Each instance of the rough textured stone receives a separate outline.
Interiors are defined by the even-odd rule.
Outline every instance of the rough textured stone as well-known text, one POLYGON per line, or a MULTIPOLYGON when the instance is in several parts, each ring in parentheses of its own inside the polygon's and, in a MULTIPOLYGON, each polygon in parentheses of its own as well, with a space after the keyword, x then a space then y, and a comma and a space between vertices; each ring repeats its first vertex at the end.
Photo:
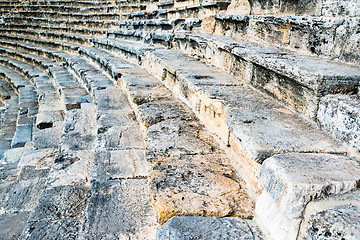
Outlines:
POLYGON ((54 163, 48 177, 48 184, 53 187, 60 186, 66 186, 79 185, 83 184, 88 185, 90 181, 90 177, 91 165, 93 157, 93 152, 86 150, 79 151, 73 152, 59 152, 55 158, 54 163))
MULTIPOLYGON (((30 211, 34 209, 37 203, 37 201, 45 186, 46 181, 43 179, 32 179, 34 180, 21 181, 17 181, 10 184, 4 189, 2 189, 4 195, 1 201, 1 206, 0 204, 1 209, 0 211, 10 212, 15 212, 30 211)), ((2 184, 1 188, 5 187, 2 184)))
POLYGON ((331 239, 351 239, 355 240, 360 238, 360 206, 353 206, 350 204, 348 205, 339 206, 333 209, 325 210, 314 214, 310 217, 305 237, 308 239, 316 240, 331 239))
POLYGON ((223 155, 185 155, 187 156, 173 157, 168 159, 154 166, 150 175, 150 201, 154 206, 159 215, 159 222, 163 223, 173 216, 187 216, 191 215, 200 216, 215 216, 219 217, 230 216, 235 216, 248 217, 252 215, 252 210, 253 206, 244 188, 244 184, 233 179, 235 177, 232 171, 226 163, 226 157, 223 155))
POLYGON ((196 239, 200 240, 211 239, 229 239, 258 240, 262 239, 261 235, 258 230, 250 220, 245 220, 237 218, 227 218, 205 217, 174 217, 157 229, 157 240, 187 240, 196 239))
POLYGON ((164 99, 162 100, 158 100, 143 104, 138 107, 139 117, 143 125, 147 128, 159 122, 169 119, 175 119, 190 120, 196 118, 193 113, 189 112, 186 108, 184 104, 174 99, 164 99))
POLYGON ((26 143, 31 141, 32 137, 32 130, 33 126, 31 125, 24 125, 22 126, 17 126, 17 131, 16 131, 13 139, 11 145, 13 148, 20 147, 24 147, 26 143))
POLYGON ((82 239, 98 239, 102 238, 111 239, 155 239, 155 230, 158 225, 156 221, 156 213, 148 202, 148 187, 146 179, 133 179, 129 180, 114 181, 108 182, 96 181, 92 182, 91 193, 86 211, 84 223, 84 228, 82 232, 82 239))
POLYGON ((319 105, 318 116, 318 120, 323 128, 325 130, 330 133, 332 137, 340 141, 349 145, 359 152, 360 150, 360 97, 355 95, 350 96, 348 95, 329 95, 322 98, 319 105))
POLYGON ((261 221, 268 232, 274 237, 278 239, 296 239, 302 218, 302 214, 307 204, 316 199, 351 191, 358 188, 360 173, 359 162, 343 156, 327 154, 303 153, 297 154, 286 154, 273 156, 265 161, 260 172, 260 181, 264 188, 264 190, 257 201, 255 211, 256 215, 261 221))
POLYGON ((133 124, 126 126, 114 126, 105 130, 105 131, 98 135, 99 140, 99 144, 101 148, 105 148, 111 150, 116 150, 134 148, 143 149, 144 147, 143 135, 138 125, 133 123, 133 124))
POLYGON ((45 190, 45 191, 39 199, 38 205, 34 211, 30 221, 38 221, 40 225, 42 221, 51 221, 65 219, 78 219, 83 216, 86 205, 88 192, 88 188, 83 186, 58 186, 60 187, 49 188, 45 190))
POLYGON ((16 212, 18 213, 1 214, 0 217, 0 226, 1 224, 0 231, 0 238, 5 240, 6 239, 13 240, 18 239, 21 234, 23 230, 27 220, 30 214, 29 212, 16 212))
POLYGON ((217 145, 211 137, 198 122, 192 121, 187 121, 175 119, 169 119, 156 124, 150 127, 147 132, 145 138, 147 153, 147 158, 151 161, 157 161, 170 156, 188 154, 202 154, 215 153, 220 151, 217 146, 217 145))
POLYGON ((111 151, 103 150, 96 153, 93 166, 91 175, 93 179, 99 180, 103 179, 104 180, 108 179, 112 180, 119 179, 136 178, 147 177, 150 169, 149 163, 146 161, 145 154, 145 150, 137 149, 130 149, 126 150, 115 150, 111 151))
POLYGON ((64 134, 62 135, 61 146, 62 149, 77 150, 81 150, 88 149, 92 148, 93 142, 95 139, 96 132, 95 123, 96 114, 95 110, 95 106, 91 104, 85 105, 83 104, 84 107, 81 109, 74 109, 68 112, 66 115, 64 127, 64 134))
POLYGON ((50 221, 30 222, 25 230, 21 236, 22 239, 47 239, 51 240, 62 239, 66 239, 73 240, 78 239, 78 233, 81 228, 81 222, 77 220, 62 220, 58 221, 50 221))

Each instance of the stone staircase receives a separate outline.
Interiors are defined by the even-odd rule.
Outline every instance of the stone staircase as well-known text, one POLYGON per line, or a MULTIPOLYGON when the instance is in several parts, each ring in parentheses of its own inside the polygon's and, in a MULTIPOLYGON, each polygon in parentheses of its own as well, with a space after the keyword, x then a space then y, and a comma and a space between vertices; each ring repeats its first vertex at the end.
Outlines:
POLYGON ((12 1, 1 0, 0 5, 0 217, 0 239, 360 239, 360 183, 360 110, 359 87, 360 75, 359 60, 359 2, 354 0, 348 1, 315 0, 311 1, 172 0, 114 0, 49 0, 12 1))

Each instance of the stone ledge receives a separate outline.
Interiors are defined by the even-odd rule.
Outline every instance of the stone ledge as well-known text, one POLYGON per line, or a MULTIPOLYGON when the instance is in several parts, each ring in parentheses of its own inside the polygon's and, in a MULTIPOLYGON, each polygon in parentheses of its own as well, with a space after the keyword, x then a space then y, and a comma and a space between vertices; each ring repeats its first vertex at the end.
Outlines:
POLYGON ((330 154, 312 153, 292 153, 290 154, 283 154, 274 156, 266 160, 262 166, 260 174, 260 181, 264 188, 262 193, 257 201, 255 211, 257 219, 272 237, 278 239, 296 239, 307 203, 319 199, 323 199, 331 196, 356 190, 359 186, 360 174, 359 162, 344 156, 330 154))
POLYGON ((157 229, 157 240, 187 240, 196 239, 200 240, 211 239, 226 239, 233 240, 238 239, 251 240, 258 240, 262 239, 262 235, 252 221, 235 218, 227 218, 205 217, 174 217, 157 229))
POLYGON ((333 138, 338 140, 343 143, 348 145, 354 149, 354 153, 359 155, 360 149, 360 100, 359 96, 355 95, 328 95, 322 98, 321 98, 318 111, 318 120, 322 128, 326 131, 330 133, 333 138))

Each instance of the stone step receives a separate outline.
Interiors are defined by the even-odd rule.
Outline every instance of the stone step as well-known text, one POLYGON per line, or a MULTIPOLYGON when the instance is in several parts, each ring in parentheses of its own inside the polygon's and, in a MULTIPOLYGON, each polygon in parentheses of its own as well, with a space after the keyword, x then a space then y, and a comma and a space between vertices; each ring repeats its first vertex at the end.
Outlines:
POLYGON ((84 103, 81 109, 74 109, 67 111, 64 124, 64 131, 61 138, 61 143, 59 151, 55 158, 47 179, 46 187, 40 196, 36 206, 32 211, 20 238, 22 239, 31 238, 51 238, 58 237, 66 239, 78 236, 81 228, 81 220, 84 216, 86 206, 89 193, 90 181, 90 172, 94 151, 94 141, 96 138, 96 116, 95 105, 91 103, 84 103))
POLYGON ((17 35, 1 35, 0 37, 0 41, 5 42, 12 42, 16 44, 24 43, 38 45, 47 48, 49 48, 61 50, 65 50, 69 52, 76 52, 79 47, 79 45, 62 41, 43 39, 35 39, 30 37, 26 37, 17 35))
POLYGON ((312 202, 306 207, 303 227, 301 230, 300 235, 308 239, 318 239, 323 236, 336 238, 340 237, 345 239, 350 238, 358 239, 359 237, 360 228, 359 224, 360 212, 359 210, 360 204, 359 200, 360 194, 358 190, 353 192, 337 195, 329 199, 312 202))
MULTIPOLYGON (((111 38, 130 41, 139 41, 158 46, 172 47, 176 49, 206 61, 208 64, 225 69, 230 73, 236 76, 241 80, 245 80, 261 90, 283 102, 288 106, 309 118, 315 120, 320 97, 330 94, 345 93, 352 94, 357 93, 359 84, 359 67, 334 62, 330 60, 314 56, 300 55, 294 52, 273 47, 269 47, 248 41, 234 40, 231 38, 200 34, 190 34, 136 31, 111 30, 108 34, 111 38)), ((107 45, 118 45, 113 39, 109 39, 107 45)), ((98 44, 100 40, 94 39, 94 44, 98 44)))
POLYGON ((234 164, 242 165, 246 172, 245 176, 254 189, 258 189, 257 175, 261 164, 265 159, 275 154, 290 152, 312 152, 345 153, 344 149, 320 131, 294 113, 288 110, 269 97, 250 87, 247 83, 213 69, 195 59, 183 55, 174 51, 157 49, 147 53, 142 60, 142 65, 150 72, 164 81, 166 85, 174 91, 175 95, 184 100, 193 107, 200 118, 221 141, 224 146, 230 146, 229 151, 233 156, 234 164), (298 141, 300 135, 302 140, 298 141))
MULTIPOLYGON (((13 138, 16 129, 16 125, 19 109, 19 99, 17 93, 17 91, 13 91, 11 98, 7 99, 4 100, 4 107, 2 107, 2 119, 0 131, 0 159, 2 159, 6 151, 11 148, 11 142, 13 138)), ((8 174, 6 173, 7 169, 1 171, 0 181, 1 181, 7 178, 8 174)), ((9 84, 8 82, 1 77, 1 81, 6 83, 9 84)))
POLYGON ((360 3, 355 0, 341 0, 337 1, 327 0, 315 0, 310 2, 302 0, 295 3, 284 0, 272 0, 268 1, 250 0, 249 3, 249 12, 254 15, 270 14, 279 15, 299 15, 322 16, 347 16, 345 17, 359 16, 360 3))
POLYGON ((1 57, 0 62, 4 65, 0 65, 0 72, 7 80, 13 87, 18 86, 17 90, 19 95, 18 102, 19 111, 17 115, 15 132, 11 140, 11 148, 24 147, 28 143, 32 143, 32 136, 33 126, 35 122, 36 115, 38 111, 37 106, 37 95, 33 87, 30 82, 18 73, 11 69, 6 66, 8 66, 5 62, 12 61, 1 57), (20 85, 16 84, 20 83, 20 85))
POLYGON ((247 220, 236 218, 197 217, 174 217, 158 228, 156 240, 179 239, 189 240, 194 239, 251 239, 258 240, 263 239, 261 234, 257 227, 249 220, 247 220))
MULTIPOLYGON (((64 117, 64 108, 61 107, 62 104, 58 93, 55 89, 52 81, 45 72, 39 71, 34 71, 34 64, 37 67, 42 64, 46 66, 53 66, 54 63, 50 63, 38 56, 27 54, 14 50, 1 48, 0 51, 0 55, 4 56, 15 57, 21 61, 27 61, 29 64, 11 59, 7 60, 17 65, 17 69, 27 76, 34 86, 33 89, 37 91, 38 95, 32 97, 28 100, 25 99, 25 108, 29 105, 33 107, 34 102, 38 102, 38 112, 35 119, 28 115, 32 113, 28 109, 26 115, 20 115, 17 122, 17 126, 27 125, 32 124, 37 126, 32 128, 32 142, 35 149, 53 148, 58 146, 62 129, 62 124, 64 117)), ((19 140, 23 139, 23 135, 20 135, 19 140)), ((20 97, 20 108, 22 100, 20 97)))
POLYGON ((7 23, 5 24, 1 24, 0 27, 2 29, 7 29, 18 30, 16 29, 25 30, 39 30, 42 32, 48 32, 65 33, 83 35, 97 36, 101 36, 105 35, 106 31, 105 29, 96 29, 88 28, 80 27, 82 28, 66 27, 60 27, 49 25, 28 24, 24 25, 25 24, 15 24, 7 23))
POLYGON ((62 19, 51 19, 47 18, 29 17, 18 17, 8 16, 2 18, 4 22, 4 23, 13 24, 20 24, 24 25, 31 24, 36 24, 50 26, 54 26, 72 28, 70 27, 77 28, 81 28, 85 26, 87 27, 85 28, 100 29, 104 29, 115 28, 117 25, 117 21, 95 20, 84 20, 62 19))
MULTIPOLYGON (((150 201, 159 215, 159 222, 163 223, 173 216, 193 215, 220 216, 228 215, 246 217, 251 216, 252 203, 247 195, 243 181, 234 176, 230 177, 233 173, 226 157, 219 147, 188 107, 172 96, 171 92, 164 87, 161 83, 141 68, 133 66, 117 58, 110 58, 118 61, 118 71, 123 71, 118 83, 126 93, 142 126, 145 136, 146 154, 147 158, 152 164, 150 175, 150 201), (211 194, 205 189, 212 189, 217 193, 211 194), (211 170, 205 166, 211 164, 211 170), (185 173, 187 175, 186 179, 182 177, 185 173), (169 181, 177 185, 165 183, 169 181), (217 196, 223 196, 222 201, 217 196), (222 181, 216 181, 219 177, 222 181), (231 204, 234 200, 235 204, 231 204)), ((88 48, 82 51, 97 64, 105 63, 110 54, 99 50, 92 50, 88 48)))
POLYGON ((39 39, 51 40, 60 41, 65 41, 69 43, 72 43, 84 45, 89 45, 91 38, 87 36, 78 35, 69 33, 60 33, 56 32, 40 31, 39 29, 35 30, 29 29, 10 29, 0 28, 0 33, 3 35, 23 36, 28 37, 33 37, 39 39))
MULTIPOLYGON (((260 181, 264 188, 256 204, 256 218, 273 239, 305 239, 299 233, 304 235, 304 231, 299 231, 301 223, 308 228, 306 239, 316 239, 324 233, 326 237, 342 238, 341 234, 349 234, 349 224, 358 222, 359 218, 359 213, 358 206, 360 205, 358 187, 360 176, 359 160, 333 154, 315 153, 290 153, 277 155, 265 160, 260 173, 260 181), (326 224, 331 224, 333 221, 332 229, 326 230, 330 233, 325 233, 326 224), (342 194, 357 191, 351 194, 347 197, 341 195, 342 194), (332 236, 337 229, 339 235, 332 236), (322 211, 318 209, 328 209, 328 211, 322 211), (350 214, 351 218, 347 218, 350 214), (350 222, 346 223, 348 219, 350 222)), ((359 226, 356 223, 352 228, 358 234, 356 230, 359 226)))
POLYGON ((5 109, 4 112, 2 128, 1 127, 0 132, 2 136, 1 140, 6 140, 5 142, 10 144, 8 144, 2 143, 1 145, 1 149, 3 150, 5 146, 9 146, 10 149, 10 145, 13 135, 16 129, 16 123, 18 115, 19 107, 19 99, 17 94, 11 98, 4 101, 4 105, 5 109))
MULTIPOLYGON (((14 8, 14 6, 8 5, 9 6, 4 6, 0 5, 0 11, 12 11, 29 12, 33 12, 37 11, 42 12, 48 11, 49 12, 76 13, 92 14, 103 13, 118 13, 124 10, 126 10, 125 6, 110 6, 106 5, 100 6, 75 6, 53 5, 46 4, 40 5, 27 5, 23 4, 25 5, 19 5, 14 8)), ((129 8, 134 7, 133 11, 134 10, 137 11, 141 10, 140 7, 135 5, 135 6, 129 6, 129 8)))
MULTIPOLYGON (((11 98, 16 96, 16 92, 8 82, 3 80, 0 77, 0 99, 1 107, 5 106, 4 105, 4 101, 11 98)), ((3 108, 2 110, 4 110, 3 108)))
POLYGON ((174 0, 166 0, 164 1, 159 1, 157 4, 157 6, 159 10, 168 9, 172 8, 174 5, 174 0))
POLYGON ((125 30, 133 30, 156 31, 160 31, 183 32, 193 32, 201 26, 202 19, 198 18, 186 18, 182 19, 152 19, 148 20, 130 21, 122 21, 118 23, 119 28, 125 30))
POLYGON ((230 1, 214 0, 212 1, 205 1, 199 4, 189 5, 180 7, 176 7, 165 9, 161 9, 149 11, 135 12, 130 13, 122 15, 122 20, 130 20, 130 19, 134 20, 161 19, 167 19, 190 18, 206 18, 216 14, 225 14, 226 10, 230 3, 230 1))
POLYGON ((359 154, 360 150, 360 97, 357 95, 328 95, 321 98, 318 111, 318 120, 322 129, 330 134, 332 137, 354 149, 355 153, 359 154))
POLYGON ((0 230, 2 238, 7 239, 13 239, 19 237, 31 212, 35 208, 38 199, 46 185, 46 178, 52 164, 56 150, 52 149, 40 150, 32 150, 28 148, 9 149, 5 156, 2 163, 13 164, 13 168, 6 170, 9 172, 14 170, 14 179, 0 183, 0 187, 2 194, 0 195, 1 205, 0 221, 3 227, 0 230))
POLYGON ((11 11, 11 16, 16 17, 26 17, 47 18, 54 19, 75 20, 101 20, 99 21, 108 20, 120 20, 121 16, 121 15, 113 13, 66 13, 58 12, 42 11, 44 12, 38 11, 11 11))
POLYGON ((329 57, 333 59, 338 59, 342 61, 358 65, 359 53, 357 42, 358 35, 357 31, 360 20, 358 17, 350 18, 319 17, 307 16, 288 16, 266 15, 214 15, 213 28, 209 28, 203 27, 207 32, 231 37, 242 40, 253 39, 259 42, 273 45, 302 53, 312 54, 329 57))

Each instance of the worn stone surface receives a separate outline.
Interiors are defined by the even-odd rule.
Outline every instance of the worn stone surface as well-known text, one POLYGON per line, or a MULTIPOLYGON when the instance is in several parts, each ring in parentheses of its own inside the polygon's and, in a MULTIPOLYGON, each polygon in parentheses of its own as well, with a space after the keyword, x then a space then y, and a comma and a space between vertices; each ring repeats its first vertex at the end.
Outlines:
POLYGON ((322 98, 319 105, 318 115, 318 119, 323 129, 330 133, 332 137, 338 140, 351 146, 358 152, 360 151, 360 97, 356 95, 348 96, 350 95, 329 95, 322 98))
POLYGON ((17 181, 7 185, 1 184, 1 188, 3 192, 3 196, 1 200, 1 212, 8 212, 10 213, 15 212, 30 211, 34 209, 37 203, 37 201, 45 186, 46 180, 37 178, 38 179, 34 179, 25 181, 17 181))
POLYGON ((86 105, 84 103, 82 109, 74 109, 70 111, 66 114, 64 126, 64 133, 62 137, 61 144, 61 148, 65 150, 65 149, 74 150, 81 150, 88 149, 92 148, 95 137, 96 132, 95 127, 95 119, 96 117, 95 106, 91 104, 86 105))
POLYGON ((16 212, 18 213, 14 213, 2 214, 0 216, 0 225, 1 223, 0 232, 0 238, 5 240, 6 239, 13 240, 18 239, 21 234, 23 230, 27 220, 30 214, 30 212, 16 212))
POLYGON ((81 222, 78 220, 61 220, 57 221, 48 221, 30 222, 25 229, 21 237, 23 239, 47 239, 51 240, 60 239, 66 239, 73 240, 78 239, 78 233, 81 228, 81 222))
POLYGON ((305 237, 307 239, 359 239, 360 237, 360 227, 359 223, 360 217, 360 206, 354 206, 348 205, 339 206, 333 209, 326 210, 316 213, 311 216, 309 220, 305 237))
POLYGON ((93 152, 86 150, 79 151, 73 152, 59 152, 55 158, 54 163, 48 177, 48 184, 53 187, 60 186, 64 186, 81 185, 83 184, 88 185, 90 181, 89 177, 90 177, 91 166, 93 157, 93 152))
POLYGON ((172 119, 177 119, 188 120, 195 119, 194 114, 187 110, 184 104, 180 102, 173 99, 165 99, 159 100, 143 104, 138 107, 139 117, 143 125, 147 128, 155 124, 165 120, 172 119))
POLYGON ((186 156, 174 157, 165 160, 155 165, 150 174, 150 201, 154 206, 159 215, 159 222, 163 223, 173 216, 187 216, 191 215, 198 216, 215 216, 219 217, 232 216, 248 217, 252 215, 252 210, 253 206, 244 188, 244 184, 233 179, 235 177, 232 171, 226 163, 226 157, 223 155, 184 155, 186 156))
POLYGON ((360 176, 359 162, 343 156, 327 154, 305 153, 299 153, 297 154, 285 154, 273 156, 265 161, 260 172, 260 181, 264 188, 264 190, 257 201, 255 211, 256 215, 261 221, 266 230, 274 237, 278 239, 296 239, 302 218, 302 214, 307 204, 315 199, 322 198, 337 194, 344 193, 357 189, 360 176))
POLYGON ((173 119, 169 119, 156 124, 148 128, 145 138, 147 153, 147 158, 151 161, 161 161, 161 159, 166 157, 187 154, 206 154, 219 152, 217 145, 210 135, 204 129, 198 122, 173 119))
POLYGON ((50 221, 66 219, 78 219, 83 216, 86 205, 88 192, 88 188, 83 186, 57 186, 59 187, 47 188, 39 199, 39 202, 31 217, 31 221, 50 221))
POLYGON ((92 178, 98 180, 111 180, 132 178, 136 178, 147 177, 150 166, 145 157, 145 150, 139 149, 129 149, 125 150, 111 150, 113 151, 105 150, 99 151, 95 154, 93 167, 92 170, 92 178))
POLYGON ((156 221, 156 214, 154 210, 148 202, 148 187, 146 179, 128 179, 130 180, 110 181, 106 182, 102 181, 96 181, 92 182, 91 193, 86 211, 83 230, 81 239, 98 239, 102 238, 111 239, 155 239, 155 230, 159 224, 156 221))
POLYGON ((250 220, 245 220, 238 218, 196 217, 174 217, 157 229, 157 240, 168 240, 172 239, 177 240, 183 239, 184 240, 196 239, 200 240, 211 239, 248 239, 255 240, 263 239, 259 231, 250 220))

